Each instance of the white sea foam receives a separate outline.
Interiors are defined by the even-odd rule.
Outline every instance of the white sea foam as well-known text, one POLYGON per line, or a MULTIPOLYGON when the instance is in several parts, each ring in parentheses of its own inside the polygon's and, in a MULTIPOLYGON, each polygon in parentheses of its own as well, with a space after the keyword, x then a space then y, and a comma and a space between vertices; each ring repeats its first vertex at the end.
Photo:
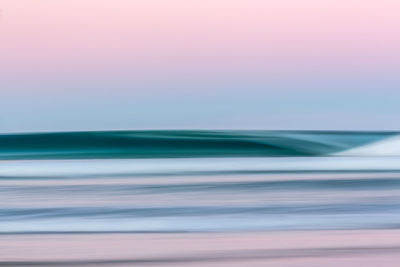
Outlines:
POLYGON ((372 143, 362 146, 354 148, 341 152, 333 154, 339 156, 400 156, 400 135, 395 135, 397 136, 392 137, 372 143))
POLYGON ((55 178, 60 176, 67 177, 105 176, 110 175, 114 176, 121 175, 158 175, 223 173, 258 172, 291 171, 400 171, 400 157, 356 157, 352 156, 348 157, 300 157, 278 158, 195 158, 173 159, 126 159, 118 160, 114 159, 110 160, 62 160, 50 161, 46 160, 30 161, 4 161, 0 163, 0 177, 18 177, 55 178))

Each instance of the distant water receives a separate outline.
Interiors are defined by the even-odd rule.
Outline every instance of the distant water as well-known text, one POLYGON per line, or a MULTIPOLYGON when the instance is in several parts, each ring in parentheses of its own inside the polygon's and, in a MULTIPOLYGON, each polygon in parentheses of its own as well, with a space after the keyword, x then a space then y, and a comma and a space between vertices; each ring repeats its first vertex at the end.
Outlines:
POLYGON ((400 143, 397 133, 359 132, 215 131, 134 131, 130 132, 89 132, 0 135, 0 234, 56 233, 107 233, 126 232, 139 233, 160 232, 211 232, 360 229, 394 229, 400 227, 400 143))

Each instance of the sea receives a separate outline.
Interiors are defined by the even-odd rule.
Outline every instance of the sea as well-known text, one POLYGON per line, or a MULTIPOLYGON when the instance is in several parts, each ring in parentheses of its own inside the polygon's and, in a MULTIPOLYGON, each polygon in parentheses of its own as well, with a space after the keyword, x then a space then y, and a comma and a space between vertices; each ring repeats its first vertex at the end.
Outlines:
MULTIPOLYGON (((121 131, 0 134, 0 265, 19 266, 44 265, 48 266, 91 265, 123 266, 168 264, 177 265, 200 264, 205 266, 231 259, 237 260, 237 253, 230 257, 200 256, 198 249, 189 252, 198 256, 181 260, 184 249, 176 249, 174 254, 155 259, 152 253, 146 254, 150 259, 140 261, 134 257, 141 249, 136 247, 134 255, 124 254, 130 261, 121 260, 120 255, 96 254, 94 258, 87 258, 97 245, 95 241, 101 236, 103 247, 108 237, 117 245, 108 249, 108 253, 120 251, 123 243, 134 247, 141 243, 155 246, 154 254, 167 251, 168 245, 153 241, 163 239, 176 248, 176 238, 187 241, 186 248, 199 246, 198 238, 208 238, 201 247, 209 247, 212 254, 217 251, 212 244, 224 237, 243 237, 235 241, 243 246, 236 248, 242 252, 261 236, 279 241, 279 236, 285 236, 285 242, 292 242, 290 236, 302 235, 305 241, 319 233, 341 233, 350 237, 357 233, 364 233, 363 237, 368 237, 368 231, 377 235, 400 229, 400 135, 396 132, 287 131, 121 131), (56 259, 43 252, 32 254, 26 246, 33 237, 35 245, 59 251, 56 259), (68 249, 82 247, 82 240, 94 241, 83 249, 86 253, 72 259, 68 249), (50 246, 49 239, 59 243, 50 246), (120 241, 129 237, 129 241, 120 241)), ((390 246, 390 251, 399 255, 400 247, 390 246)), ((260 259, 261 251, 246 260, 260 259)), ((293 258, 291 253, 279 258, 293 258)))

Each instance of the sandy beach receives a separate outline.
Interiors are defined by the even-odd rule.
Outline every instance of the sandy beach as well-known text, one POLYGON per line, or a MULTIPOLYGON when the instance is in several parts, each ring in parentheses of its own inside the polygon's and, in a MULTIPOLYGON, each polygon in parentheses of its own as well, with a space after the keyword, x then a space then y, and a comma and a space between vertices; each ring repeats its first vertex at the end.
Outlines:
POLYGON ((400 259, 400 230, 356 230, 354 231, 304 231, 282 232, 226 233, 177 233, 159 234, 155 233, 143 234, 96 234, 40 235, 4 235, 0 237, 0 266, 139 266, 143 265, 156 266, 221 266, 352 266, 397 266, 400 259))

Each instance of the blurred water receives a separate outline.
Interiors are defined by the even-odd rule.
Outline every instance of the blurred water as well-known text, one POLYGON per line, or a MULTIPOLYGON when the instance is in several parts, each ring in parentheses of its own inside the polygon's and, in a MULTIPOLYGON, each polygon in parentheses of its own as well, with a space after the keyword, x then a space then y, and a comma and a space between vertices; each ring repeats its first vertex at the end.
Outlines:
POLYGON ((391 158, 384 161, 374 160, 376 166, 366 165, 360 157, 351 157, 339 161, 335 158, 324 158, 320 161, 316 158, 261 158, 245 159, 235 158, 228 161, 219 159, 193 159, 189 161, 178 159, 171 162, 149 160, 151 164, 141 160, 45 161, 9 162, 3 163, 6 176, 2 179, 0 189, 0 233, 61 232, 139 232, 236 231, 316 229, 342 229, 397 228, 400 220, 400 174, 394 167, 400 158, 391 158), (12 176, 26 173, 31 169, 33 174, 25 176, 12 176), (107 169, 102 176, 102 169, 107 169), (111 174, 114 168, 116 175, 111 174), (348 171, 349 166, 355 167, 348 171))
POLYGON ((260 232, 269 233, 294 231, 341 230, 345 231, 398 229, 400 225, 400 157, 397 153, 397 136, 392 133, 336 133, 242 132, 194 133, 152 132, 132 133, 117 133, 51 134, 48 140, 45 135, 20 135, 0 137, 0 155, 3 159, 0 163, 0 234, 3 238, 11 235, 24 236, 37 235, 39 243, 47 235, 103 234, 198 233, 247 233, 260 232), (159 141, 140 143, 140 139, 152 137, 159 141), (384 154, 386 146, 390 148, 390 157, 384 154), (81 145, 86 139, 91 146, 81 145), (133 141, 126 137, 134 135, 133 141), (121 135, 126 140, 121 143, 121 135), (106 139, 112 137, 109 144, 106 139), (136 149, 138 142, 141 147, 136 149))

